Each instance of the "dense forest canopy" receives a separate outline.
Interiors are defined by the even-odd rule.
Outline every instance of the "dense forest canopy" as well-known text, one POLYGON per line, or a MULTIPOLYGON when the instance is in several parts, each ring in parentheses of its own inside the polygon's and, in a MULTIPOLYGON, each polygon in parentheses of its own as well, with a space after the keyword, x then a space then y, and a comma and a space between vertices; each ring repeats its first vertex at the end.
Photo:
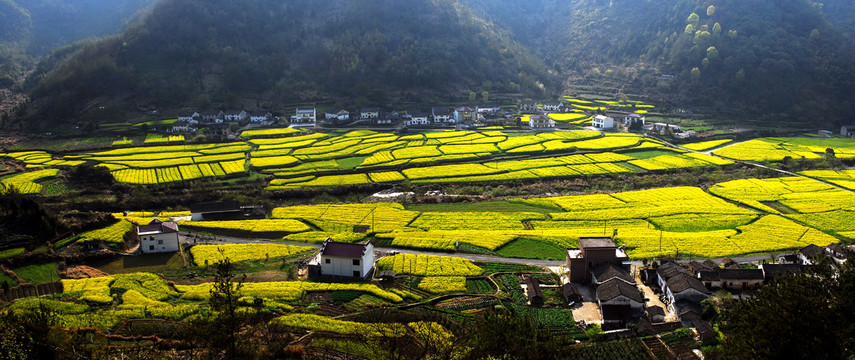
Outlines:
POLYGON ((62 50, 47 58, 25 86, 32 98, 26 113, 32 118, 85 120, 96 122, 131 117, 136 110, 155 109, 244 107, 281 110, 298 103, 326 102, 347 106, 422 103, 463 99, 471 91, 535 98, 552 98, 560 92, 573 93, 580 88, 614 94, 642 95, 665 105, 722 109, 749 117, 806 118, 820 112, 828 115, 820 121, 838 123, 855 108, 848 94, 855 93, 855 43, 852 38, 852 1, 764 0, 608 0, 422 0, 405 2, 382 0, 276 2, 271 0, 247 2, 230 1, 160 0, 151 12, 120 35, 62 50))

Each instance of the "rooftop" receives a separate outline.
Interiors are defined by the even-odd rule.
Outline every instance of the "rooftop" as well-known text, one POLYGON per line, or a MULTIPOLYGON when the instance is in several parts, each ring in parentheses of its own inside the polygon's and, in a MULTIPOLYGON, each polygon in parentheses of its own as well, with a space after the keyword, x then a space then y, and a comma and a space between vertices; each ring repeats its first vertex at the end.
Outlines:
POLYGON ((140 226, 139 225, 138 232, 139 235, 147 235, 165 233, 171 233, 178 232, 178 226, 173 222, 164 222, 159 219, 153 219, 149 224, 140 226))
POLYGON ((626 283, 626 282, 614 279, 601 284, 597 287, 596 292, 597 298, 601 301, 608 301, 621 296, 628 298, 633 301, 643 303, 644 299, 637 287, 633 284, 626 283))
POLYGON ((606 263, 593 268, 592 273, 595 278, 601 283, 606 282, 612 279, 618 279, 628 283, 633 284, 634 280, 626 270, 621 267, 611 263, 606 263))
POLYGON ((581 249, 582 248, 598 248, 617 247, 611 237, 588 237, 586 238, 579 238, 578 242, 581 249))
POLYGON ((364 254, 366 250, 366 245, 360 244, 353 244, 336 242, 328 238, 324 243, 320 255, 353 258, 361 258, 364 254))

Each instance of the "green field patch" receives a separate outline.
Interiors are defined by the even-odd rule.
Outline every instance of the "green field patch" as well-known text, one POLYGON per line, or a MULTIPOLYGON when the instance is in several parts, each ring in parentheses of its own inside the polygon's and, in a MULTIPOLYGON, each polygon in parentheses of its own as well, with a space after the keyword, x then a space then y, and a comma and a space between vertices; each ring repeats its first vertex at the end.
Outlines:
POLYGON ((676 232, 698 232, 720 230, 731 229, 748 224, 757 219, 758 215, 731 215, 719 214, 714 216, 710 216, 702 214, 682 214, 650 218, 647 220, 661 230, 676 232))
POLYGON ((11 270, 27 283, 39 284, 55 282, 60 280, 57 270, 57 263, 47 263, 43 264, 38 264, 23 266, 11 270))
POLYGON ((640 151, 624 152, 623 154, 631 157, 638 160, 648 159, 660 156, 667 155, 677 155, 678 153, 668 150, 652 150, 648 151, 640 151))
POLYGON ((507 244, 496 250, 499 255, 504 257, 525 258, 532 259, 555 260, 565 259, 567 255, 564 248, 559 247, 553 244, 536 240, 525 238, 521 238, 507 244))

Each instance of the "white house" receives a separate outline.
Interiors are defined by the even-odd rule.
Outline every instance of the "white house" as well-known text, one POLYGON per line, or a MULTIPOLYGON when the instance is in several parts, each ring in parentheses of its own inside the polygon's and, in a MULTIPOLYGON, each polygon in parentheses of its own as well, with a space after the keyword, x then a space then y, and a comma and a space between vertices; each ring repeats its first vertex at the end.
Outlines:
POLYGON ((363 119, 375 119, 379 118, 380 114, 380 109, 376 107, 371 107, 367 108, 361 108, 360 111, 360 118, 363 119))
POLYGON ((434 123, 454 123, 455 121, 449 108, 443 107, 433 107, 432 110, 433 119, 434 123))
POLYGON ((316 108, 307 109, 303 109, 297 108, 295 112, 295 115, 291 117, 291 123, 296 124, 316 124, 316 108))
POLYGON ((535 101, 525 100, 527 101, 521 101, 519 108, 520 113, 535 113, 539 111, 537 104, 535 101))
POLYGON ((197 130, 197 127, 190 122, 185 120, 179 120, 172 124, 172 127, 171 132, 177 133, 188 132, 192 132, 197 130))
POLYGON ((624 125, 628 127, 629 126, 635 121, 640 121, 642 126, 643 125, 645 124, 645 117, 639 114, 635 113, 631 113, 631 114, 626 115, 623 121, 624 125))
POLYGON ((328 238, 323 244, 320 252, 314 262, 320 265, 322 275, 364 278, 370 274, 374 265, 374 253, 373 245, 369 243, 365 244, 355 244, 336 242, 328 238))
POLYGON ((406 115, 402 116, 405 120, 405 125, 410 126, 423 126, 430 125, 430 120, 428 114, 422 111, 418 110, 408 110, 406 115))
POLYGON ((350 114, 349 112, 343 109, 330 109, 325 112, 325 117, 327 120, 340 121, 345 121, 349 120, 350 114))
POLYGON ((851 138, 855 138, 855 125, 845 125, 841 127, 841 132, 839 133, 843 136, 851 138))
POLYGON ((612 279, 599 285, 596 290, 597 301, 600 308, 604 305, 628 305, 633 312, 642 312, 644 307, 645 301, 640 291, 634 283, 628 283, 625 281, 617 279, 612 279))
POLYGON ((216 112, 206 112, 202 114, 202 119, 204 122, 213 123, 221 123, 223 122, 224 114, 221 110, 216 112))
POLYGON ((141 252, 146 253, 173 252, 179 250, 178 231, 178 226, 173 222, 164 222, 158 219, 153 219, 149 224, 138 227, 138 235, 140 243, 140 248, 141 252))
POLYGON ((499 105, 495 104, 484 104, 486 105, 481 105, 477 107, 477 109, 478 113, 485 114, 494 114, 498 113, 501 109, 499 105))
POLYGON ((223 117, 225 121, 230 122, 237 122, 242 121, 248 118, 248 113, 244 110, 230 110, 224 112, 224 116, 223 117))
POLYGON ((198 122, 199 117, 200 119, 200 114, 197 112, 187 112, 185 113, 180 113, 177 118, 178 121, 185 121, 189 122, 192 121, 196 121, 198 122))
POLYGON ((529 118, 529 125, 531 129, 555 129, 555 121, 549 117, 545 115, 534 115, 529 118))
POLYGON ((593 117, 592 122, 593 127, 601 129, 607 129, 614 128, 614 119, 610 117, 603 115, 597 115, 593 117))
POLYGON ((250 114, 250 122, 255 123, 260 123, 272 120, 272 114, 269 112, 254 112, 250 114))
POLYGON ((548 101, 543 103, 543 111, 546 112, 563 112, 565 107, 563 103, 560 101, 548 101))

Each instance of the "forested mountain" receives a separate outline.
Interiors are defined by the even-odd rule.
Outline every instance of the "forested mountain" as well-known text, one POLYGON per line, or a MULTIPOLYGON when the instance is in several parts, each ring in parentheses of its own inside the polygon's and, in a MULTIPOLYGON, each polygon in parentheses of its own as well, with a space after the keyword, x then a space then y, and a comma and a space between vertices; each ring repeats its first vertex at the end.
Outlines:
POLYGON ((822 4, 806 0, 650 0, 646 1, 624 0, 460 0, 495 23, 504 24, 517 40, 530 47, 548 63, 571 78, 568 84, 585 83, 603 86, 615 93, 645 94, 683 106, 707 106, 747 111, 753 115, 778 114, 805 116, 819 112, 843 115, 855 110, 851 96, 855 91, 855 49, 850 35, 855 20, 855 2, 848 0, 827 0, 822 4), (663 79, 663 74, 676 76, 663 79))
POLYGON ((32 69, 38 58, 47 54, 58 47, 69 44, 78 40, 93 37, 100 37, 121 31, 134 19, 139 12, 152 4, 154 0, 0 0, 0 87, 8 87, 14 85, 28 70, 32 69))
POLYGON ((313 101, 337 96, 350 98, 350 104, 385 104, 392 99, 403 101, 420 101, 434 98, 447 100, 471 91, 521 92, 542 97, 545 92, 557 92, 559 83, 540 60, 496 29, 495 25, 474 16, 471 11, 451 0, 323 0, 292 1, 262 0, 249 2, 225 0, 163 0, 156 5, 151 13, 120 36, 106 39, 87 47, 49 72, 36 74, 40 80, 32 89, 33 103, 52 117, 78 116, 92 106, 95 98, 100 106, 128 106, 124 99, 133 98, 132 107, 147 108, 230 106, 261 106, 274 109, 287 101, 313 101))
POLYGON ((410 1, 374 0, 290 1, 160 0, 149 15, 120 35, 85 46, 64 61, 61 55, 47 60, 28 82, 30 116, 46 119, 80 119, 97 122, 132 115, 127 110, 227 107, 275 109, 299 102, 332 101, 347 106, 459 99, 470 92, 519 93, 519 97, 548 98, 560 92, 599 92, 615 96, 643 96, 665 106, 719 108, 750 117, 789 119, 817 117, 817 121, 841 121, 855 110, 851 96, 855 91, 855 44, 852 37, 853 1, 829 0, 819 3, 806 0, 422 0, 410 1))

